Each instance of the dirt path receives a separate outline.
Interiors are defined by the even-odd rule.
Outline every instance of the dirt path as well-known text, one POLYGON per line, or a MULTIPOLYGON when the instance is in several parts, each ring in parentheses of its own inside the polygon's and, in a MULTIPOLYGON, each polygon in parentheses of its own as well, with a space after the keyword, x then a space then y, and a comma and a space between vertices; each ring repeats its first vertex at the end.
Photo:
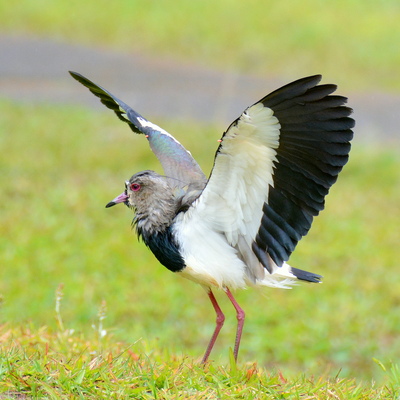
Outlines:
MULTIPOLYGON (((251 104, 270 91, 287 82, 276 79, 264 79, 208 69, 194 65, 144 57, 140 55, 88 48, 83 46, 60 43, 45 39, 38 39, 23 37, 0 36, 0 96, 22 101, 69 103, 81 103, 101 109, 101 105, 94 97, 87 94, 69 77, 68 70, 77 71, 109 89, 145 116, 157 123, 156 117, 185 118, 227 125, 241 113, 245 107, 251 104)), ((343 91, 349 98, 349 104, 354 110, 354 116, 357 122, 356 140, 374 142, 392 142, 397 146, 400 141, 400 96, 382 93, 356 93, 350 94, 343 91)))

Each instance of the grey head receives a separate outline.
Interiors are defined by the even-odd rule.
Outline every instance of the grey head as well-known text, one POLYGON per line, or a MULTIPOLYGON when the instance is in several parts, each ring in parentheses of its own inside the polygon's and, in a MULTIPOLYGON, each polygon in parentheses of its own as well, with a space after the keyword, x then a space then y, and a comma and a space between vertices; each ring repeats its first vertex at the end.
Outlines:
POLYGON ((153 171, 147 170, 134 174, 125 184, 125 191, 106 205, 107 208, 115 205, 119 203, 123 203, 130 208, 134 209, 136 214, 133 222, 136 224, 138 232, 146 231, 148 233, 162 232, 171 224, 177 213, 179 207, 181 196, 176 194, 176 188, 171 183, 169 178, 158 174, 153 171))

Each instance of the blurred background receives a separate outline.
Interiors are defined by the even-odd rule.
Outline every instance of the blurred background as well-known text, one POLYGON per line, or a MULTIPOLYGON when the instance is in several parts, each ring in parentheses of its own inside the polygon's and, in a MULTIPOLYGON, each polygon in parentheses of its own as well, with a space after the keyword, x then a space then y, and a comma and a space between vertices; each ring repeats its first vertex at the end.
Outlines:
MULTIPOLYGON (((396 0, 297 1, 165 0, 76 1, 24 0, 0 3, 0 180, 1 184, 0 241, 0 322, 9 326, 57 327, 55 307, 56 289, 63 283, 61 311, 65 327, 90 334, 106 304, 105 331, 119 340, 145 342, 149 352, 168 347, 171 354, 201 356, 213 328, 215 316, 202 288, 177 278, 158 263, 130 230, 131 212, 123 206, 105 210, 104 205, 123 190, 123 181, 141 169, 161 169, 143 138, 135 135, 92 95, 69 76, 67 70, 77 71, 115 94, 153 122, 168 130, 190 150, 208 175, 221 133, 245 108, 279 86, 304 76, 321 73, 324 83, 337 83, 339 94, 347 96, 357 122, 351 159, 328 197, 325 211, 316 219, 309 235, 300 242, 290 264, 325 276, 323 285, 302 285, 290 291, 269 290, 240 292, 238 299, 248 314, 240 359, 289 373, 329 374, 379 380, 383 372, 374 359, 388 365, 400 357, 400 283, 398 262, 400 237, 400 115, 400 3, 396 0)), ((227 347, 233 344, 235 321, 232 307, 220 296, 228 318, 213 356, 219 363, 228 361, 227 347)))

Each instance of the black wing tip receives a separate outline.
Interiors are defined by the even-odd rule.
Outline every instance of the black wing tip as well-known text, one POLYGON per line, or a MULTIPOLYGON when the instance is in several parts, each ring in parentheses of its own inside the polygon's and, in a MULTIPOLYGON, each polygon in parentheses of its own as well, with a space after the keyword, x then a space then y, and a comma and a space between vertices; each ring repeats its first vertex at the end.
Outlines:
POLYGON ((294 81, 288 84, 289 85, 299 83, 312 83, 316 85, 317 84, 322 80, 322 74, 314 74, 316 75, 312 75, 301 78, 294 81))
POLYGON ((74 79, 83 84, 83 82, 88 81, 89 81, 88 79, 81 74, 73 71, 68 70, 69 73, 74 79))
POLYGON ((319 84, 323 78, 322 74, 314 74, 297 79, 277 89, 278 90, 292 86, 299 86, 308 85, 310 88, 319 84))
POLYGON ((316 274, 306 271, 292 267, 291 268, 291 273, 297 277, 297 279, 313 283, 321 283, 323 277, 320 275, 316 274))
MULTIPOLYGON (((68 71, 69 73, 73 78, 84 86, 92 92, 96 97, 100 98, 103 103, 104 98, 108 98, 111 100, 115 102, 115 100, 112 94, 110 93, 105 89, 99 85, 95 83, 81 74, 73 71, 68 71)), ((105 105, 109 108, 106 104, 105 105)))
POLYGON ((136 133, 141 134, 146 134, 148 133, 145 127, 141 123, 139 119, 146 121, 146 119, 121 100, 104 88, 78 73, 73 71, 68 71, 71 76, 88 89, 93 94, 100 99, 101 103, 111 110, 114 111, 118 118, 122 121, 129 124, 130 128, 136 133), (126 113, 126 117, 122 115, 126 113))
POLYGON ((312 75, 297 79, 281 87, 270 93, 270 95, 282 90, 286 91, 289 88, 298 88, 301 90, 305 90, 310 89, 316 86, 321 82, 322 78, 322 74, 314 74, 316 75, 312 75))
POLYGON ((118 99, 107 90, 101 86, 97 84, 81 74, 73 71, 68 71, 73 78, 87 88, 93 94, 100 99, 103 104, 108 108, 111 107, 104 102, 110 101, 118 105, 121 101, 118 99))

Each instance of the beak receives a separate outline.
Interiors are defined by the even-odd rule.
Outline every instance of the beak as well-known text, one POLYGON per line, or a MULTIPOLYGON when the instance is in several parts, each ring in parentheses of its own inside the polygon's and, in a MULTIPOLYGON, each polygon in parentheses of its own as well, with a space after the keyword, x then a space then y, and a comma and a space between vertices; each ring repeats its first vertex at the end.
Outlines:
POLYGON ((106 207, 107 208, 111 207, 119 203, 127 203, 128 197, 129 197, 126 192, 126 191, 122 193, 107 204, 106 207))

